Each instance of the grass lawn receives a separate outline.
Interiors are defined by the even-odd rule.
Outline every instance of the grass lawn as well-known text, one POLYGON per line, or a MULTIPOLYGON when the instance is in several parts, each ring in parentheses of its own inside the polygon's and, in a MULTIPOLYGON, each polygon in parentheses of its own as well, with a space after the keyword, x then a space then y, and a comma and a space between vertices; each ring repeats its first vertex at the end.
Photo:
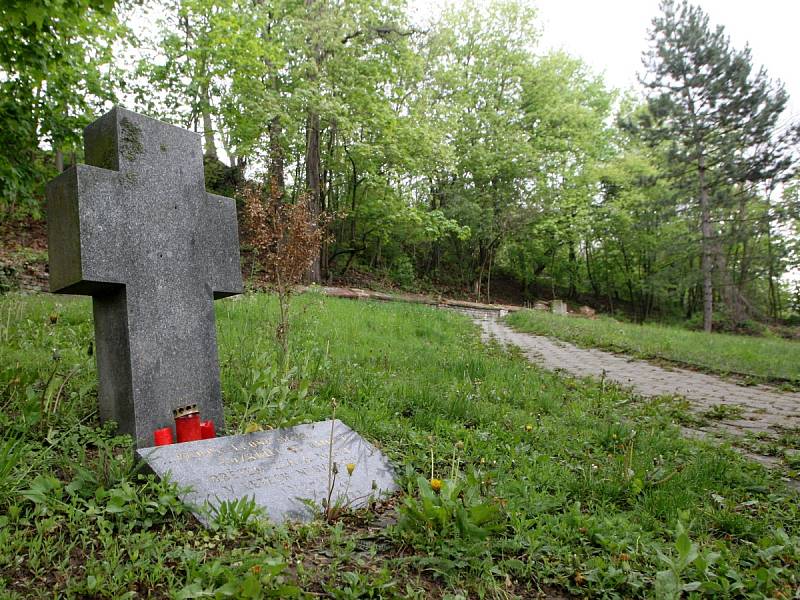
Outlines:
POLYGON ((245 507, 223 515, 210 530, 202 529, 176 499, 174 486, 136 473, 129 441, 97 423, 95 361, 87 352, 92 339, 91 306, 87 299, 0 296, 0 597, 332 597, 337 598, 534 597, 541 591, 601 598, 753 597, 790 598, 800 582, 800 512, 798 496, 758 465, 746 461, 732 451, 681 438, 673 423, 681 409, 669 403, 636 404, 621 390, 546 373, 498 347, 483 348, 476 328, 463 315, 416 305, 357 302, 306 295, 296 299, 292 351, 285 367, 280 367, 272 337, 275 300, 266 295, 249 295, 216 303, 227 425, 238 432, 252 422, 275 427, 330 417, 333 397, 338 404, 336 416, 380 446, 396 462, 403 491, 379 510, 397 519, 396 525, 377 526, 369 510, 347 515, 335 523, 277 526, 253 517, 245 507), (430 489, 431 471, 444 482, 439 494, 430 489))
POLYGON ((660 359, 689 365, 705 370, 722 374, 737 374, 757 380, 800 384, 800 342, 768 337, 763 338, 714 333, 710 334, 654 324, 640 325, 620 322, 608 317, 592 319, 559 316, 543 311, 526 310, 510 314, 505 321, 517 330, 548 336, 572 342, 580 346, 602 348, 643 358, 660 359))

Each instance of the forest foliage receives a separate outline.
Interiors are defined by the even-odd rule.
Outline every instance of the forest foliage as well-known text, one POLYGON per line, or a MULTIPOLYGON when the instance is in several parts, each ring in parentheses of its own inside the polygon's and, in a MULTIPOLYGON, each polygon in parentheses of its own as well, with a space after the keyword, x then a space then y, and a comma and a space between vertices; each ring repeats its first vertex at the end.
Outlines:
POLYGON ((468 1, 446 6, 423 20, 401 0, 9 0, 0 9, 0 207, 6 217, 42 217, 42 182, 81 157, 81 129, 115 103, 198 131, 203 137, 209 188, 234 194, 248 181, 262 180, 274 202, 307 202, 314 219, 324 215, 329 231, 310 276, 320 281, 365 272, 388 277, 400 285, 468 287, 477 299, 492 300, 497 276, 516 282, 524 299, 559 296, 630 314, 636 318, 704 318, 736 324, 752 319, 788 318, 799 310, 800 290, 792 290, 783 275, 799 265, 800 185, 795 178, 798 126, 784 120, 787 97, 782 85, 754 66, 748 49, 732 48, 723 28, 713 28, 706 14, 686 3, 665 0, 653 20, 639 93, 615 91, 581 60, 539 46, 540 25, 533 4, 517 0, 468 1))

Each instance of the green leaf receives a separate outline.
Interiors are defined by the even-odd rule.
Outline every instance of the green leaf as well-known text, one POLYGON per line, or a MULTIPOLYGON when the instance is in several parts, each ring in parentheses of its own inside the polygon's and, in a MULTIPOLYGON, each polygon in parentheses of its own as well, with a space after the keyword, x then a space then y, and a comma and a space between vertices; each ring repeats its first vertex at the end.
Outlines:
POLYGON ((688 535, 684 532, 679 535, 676 540, 676 548, 681 558, 687 557, 691 551, 692 543, 688 535))
POLYGON ((262 585, 258 577, 250 573, 243 581, 240 592, 240 597, 247 598, 260 598, 262 590, 262 585))
POLYGON ((60 489, 61 485, 60 481, 54 477, 46 475, 39 475, 32 483, 30 488, 20 492, 23 497, 37 504, 46 502, 51 493, 60 489))

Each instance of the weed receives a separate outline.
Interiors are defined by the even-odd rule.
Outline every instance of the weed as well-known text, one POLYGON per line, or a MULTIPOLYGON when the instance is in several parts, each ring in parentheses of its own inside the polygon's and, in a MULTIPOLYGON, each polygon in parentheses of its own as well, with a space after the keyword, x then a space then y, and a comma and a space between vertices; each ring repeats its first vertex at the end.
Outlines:
POLYGON ((733 420, 741 418, 744 412, 743 406, 732 404, 717 404, 702 413, 703 416, 709 419, 718 420, 733 420))
POLYGON ((212 529, 224 529, 229 536, 234 536, 238 532, 247 528, 251 521, 265 518, 265 510, 257 504, 254 497, 244 497, 236 500, 227 500, 219 502, 215 505, 209 505, 207 509, 212 529))

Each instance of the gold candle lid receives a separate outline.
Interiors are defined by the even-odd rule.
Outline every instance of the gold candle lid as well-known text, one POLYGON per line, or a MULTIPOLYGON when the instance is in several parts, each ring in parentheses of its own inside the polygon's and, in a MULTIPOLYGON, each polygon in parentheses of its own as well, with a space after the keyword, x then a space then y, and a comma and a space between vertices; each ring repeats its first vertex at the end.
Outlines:
POLYGON ((197 404, 190 404, 173 409, 174 418, 177 418, 191 415, 200 413, 199 412, 197 404))

